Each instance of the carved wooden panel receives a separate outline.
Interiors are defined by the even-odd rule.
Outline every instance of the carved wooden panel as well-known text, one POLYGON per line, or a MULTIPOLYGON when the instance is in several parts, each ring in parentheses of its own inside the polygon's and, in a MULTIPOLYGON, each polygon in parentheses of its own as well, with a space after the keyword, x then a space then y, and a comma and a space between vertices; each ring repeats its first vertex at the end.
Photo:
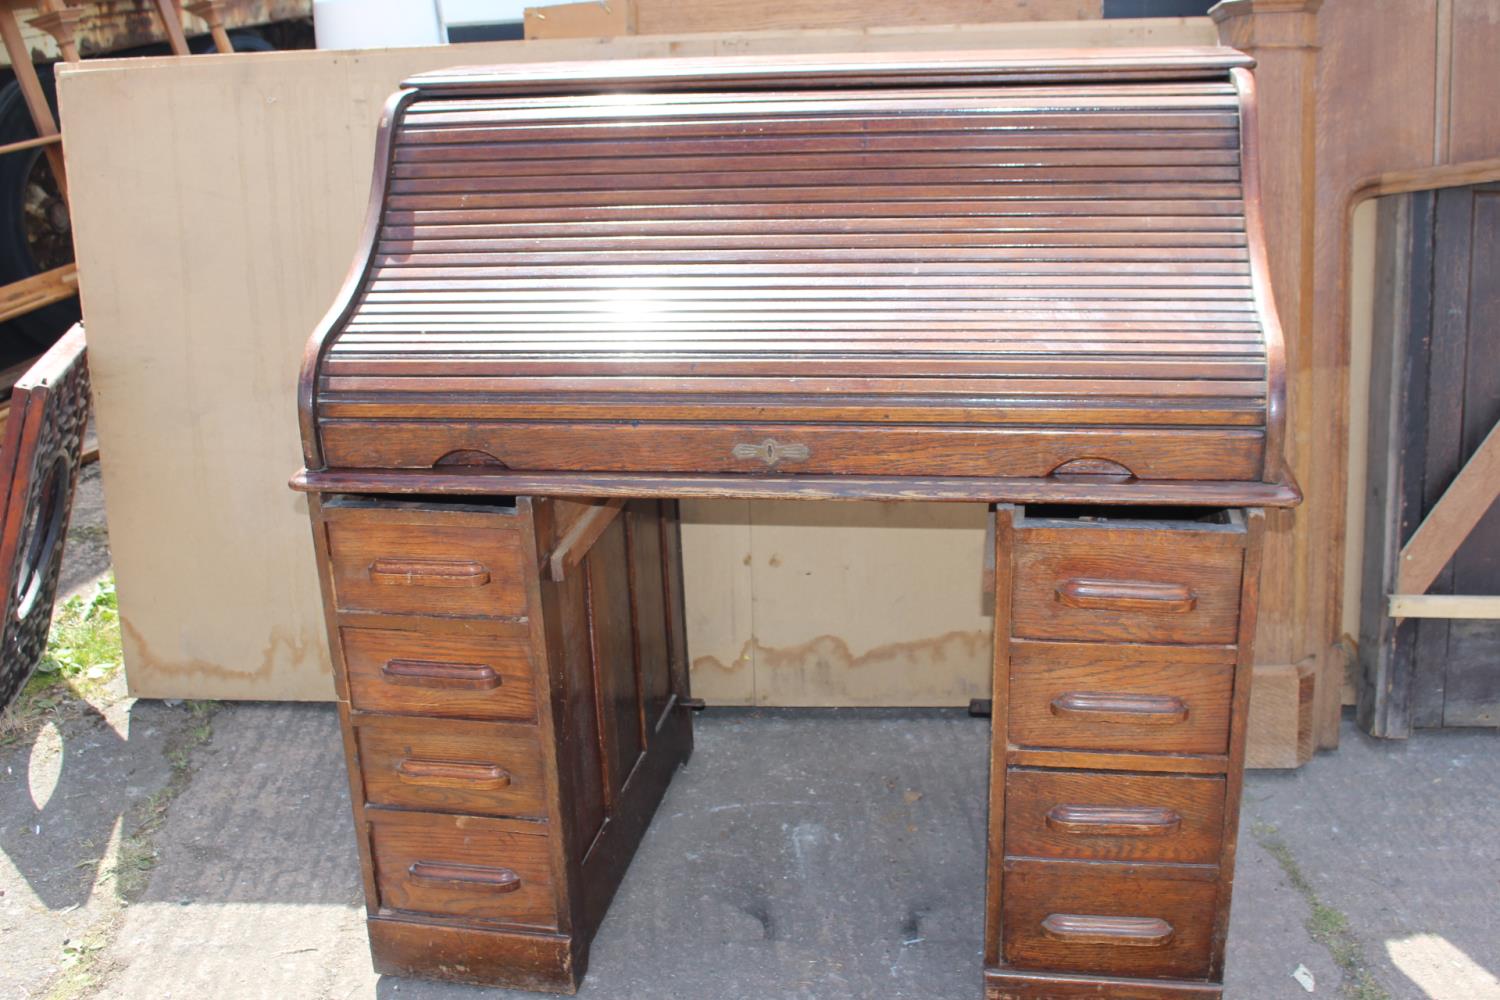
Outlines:
POLYGON ((3 637, 0 641, 0 707, 9 703, 34 670, 46 644, 90 406, 90 397, 83 328, 75 325, 15 386, 0 459, 0 475, 5 476, 3 518, 0 522, 0 570, 4 604, 3 637))

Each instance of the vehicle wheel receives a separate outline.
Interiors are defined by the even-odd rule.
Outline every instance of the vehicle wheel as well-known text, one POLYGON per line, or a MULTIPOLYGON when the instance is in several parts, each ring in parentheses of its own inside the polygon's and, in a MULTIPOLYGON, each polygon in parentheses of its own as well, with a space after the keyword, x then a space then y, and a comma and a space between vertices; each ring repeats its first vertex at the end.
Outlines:
MULTIPOLYGON (((70 216, 42 147, 0 155, 0 284, 17 281, 66 264, 74 259, 70 216)), ((50 345, 81 316, 76 296, 5 322, 0 339, 0 355, 17 354, 11 363, 50 345)), ((37 134, 18 84, 13 80, 0 89, 0 145, 35 138, 37 134)), ((55 110, 55 94, 50 72, 42 78, 43 89, 55 110)))

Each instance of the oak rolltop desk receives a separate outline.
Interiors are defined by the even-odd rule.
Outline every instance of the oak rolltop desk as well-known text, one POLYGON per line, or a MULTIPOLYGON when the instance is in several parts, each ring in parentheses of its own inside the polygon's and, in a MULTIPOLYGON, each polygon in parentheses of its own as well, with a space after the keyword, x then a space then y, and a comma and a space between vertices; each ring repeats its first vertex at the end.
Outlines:
POLYGON ((381 121, 365 240, 340 297, 310 343, 300 384, 305 470, 334 658, 375 963, 382 972, 571 992, 583 977, 590 941, 692 735, 676 500, 685 497, 937 500, 994 504, 995 677, 986 900, 984 984, 990 998, 1218 998, 1232 880, 1263 510, 1297 502, 1283 463, 1284 364, 1260 235, 1250 60, 1229 49, 1123 49, 578 63, 452 70, 414 78, 389 101, 381 121))

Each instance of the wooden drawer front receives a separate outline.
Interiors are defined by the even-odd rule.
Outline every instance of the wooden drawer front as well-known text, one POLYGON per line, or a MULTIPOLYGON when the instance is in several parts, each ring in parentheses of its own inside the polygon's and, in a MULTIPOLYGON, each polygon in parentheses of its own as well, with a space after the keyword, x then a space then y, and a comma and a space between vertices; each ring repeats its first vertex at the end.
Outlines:
POLYGON ((534 720, 536 715, 535 692, 529 643, 523 639, 433 631, 411 631, 392 629, 343 628, 340 632, 351 704, 357 710, 439 716, 490 719, 534 720))
POLYGON ((549 841, 544 830, 530 831, 531 824, 511 820, 389 811, 371 809, 365 813, 369 822, 376 883, 382 909, 437 914, 547 928, 558 926, 549 841))
POLYGON ((324 458, 332 467, 385 467, 430 469, 439 458, 455 451, 482 451, 515 470, 728 473, 776 472, 874 475, 1041 476, 1072 460, 1105 458, 1131 469, 1139 478, 1173 480, 1259 480, 1263 462, 1263 433, 1252 429, 1053 429, 891 425, 747 424, 631 421, 624 413, 620 423, 564 423, 324 420, 321 425, 324 458))
POLYGON ((464 524, 389 523, 373 519, 342 518, 328 524, 328 539, 336 603, 340 610, 446 615, 521 616, 527 609, 524 551, 519 531, 509 528, 482 528, 464 524))
POLYGON ((1078 862, 1007 861, 1002 892, 1002 927, 1004 960, 1016 968, 1117 975, 1196 978, 1208 976, 1214 930, 1217 870, 1213 868, 1167 870, 1078 862))
POLYGON ((1234 647, 1136 646, 1015 640, 1011 643, 1008 736, 1013 745, 1070 749, 1219 754, 1227 753, 1235 656, 1234 647))
POLYGON ((535 728, 527 724, 475 722, 355 715, 355 732, 366 799, 376 805, 496 815, 546 817, 545 777, 535 728))
POLYGON ((1234 643, 1237 639, 1243 553, 1242 532, 1166 528, 1118 528, 1080 522, 1050 522, 1064 527, 1033 526, 1017 531, 1014 562, 1013 635, 1030 638, 1186 643, 1234 643))
POLYGON ((1225 786, 1223 778, 1176 775, 1146 775, 1011 768, 1006 775, 1004 851, 1008 856, 1216 864, 1220 850, 1225 786))

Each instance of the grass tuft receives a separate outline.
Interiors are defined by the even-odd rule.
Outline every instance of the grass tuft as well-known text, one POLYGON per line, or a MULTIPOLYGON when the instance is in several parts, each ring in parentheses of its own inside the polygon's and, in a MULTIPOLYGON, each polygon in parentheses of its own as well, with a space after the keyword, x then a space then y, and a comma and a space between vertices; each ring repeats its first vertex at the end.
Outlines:
POLYGON ((129 832, 122 840, 112 873, 119 898, 128 903, 138 899, 148 885, 158 857, 155 837, 165 824, 171 804, 190 784, 194 775, 193 752, 212 739, 212 718, 223 707, 221 701, 187 701, 184 705, 192 719, 168 737, 164 752, 172 771, 168 783, 135 808, 127 818, 129 832))
POLYGON ((76 716, 85 703, 103 698, 123 665, 118 607, 113 575, 103 578, 90 596, 75 595, 55 608, 47 645, 35 672, 11 706, 0 717, 0 746, 8 745, 35 731, 43 722, 76 716))
POLYGON ((100 582, 89 599, 75 594, 55 610, 46 649, 38 666, 34 680, 44 685, 61 681, 77 685, 105 679, 122 665, 122 654, 117 597, 114 581, 111 575, 100 582))
POLYGON ((1260 846, 1277 862, 1291 885, 1306 900, 1311 912, 1304 925, 1312 939, 1324 947, 1342 973, 1341 992, 1345 1000, 1391 1000, 1389 993, 1376 982, 1366 963, 1363 946, 1350 928, 1347 916, 1341 911, 1322 902, 1313 886, 1304 873, 1288 845, 1280 836, 1276 826, 1257 822, 1252 828, 1252 835, 1260 846))

